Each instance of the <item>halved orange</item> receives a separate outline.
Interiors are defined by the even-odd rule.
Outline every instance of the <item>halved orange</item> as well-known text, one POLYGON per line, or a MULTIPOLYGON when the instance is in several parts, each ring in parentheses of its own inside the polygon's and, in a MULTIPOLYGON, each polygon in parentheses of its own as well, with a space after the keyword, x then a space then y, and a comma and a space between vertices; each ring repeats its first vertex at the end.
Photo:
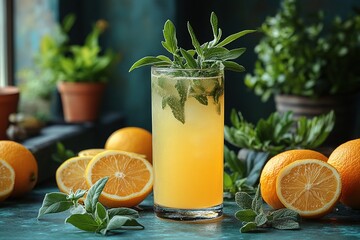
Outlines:
POLYGON ((90 156, 92 157, 96 155, 101 152, 106 151, 106 149, 98 148, 93 148, 89 149, 85 149, 79 152, 78 155, 79 156, 90 156))
POLYGON ((97 154, 89 163, 86 170, 86 180, 90 186, 103 177, 109 177, 107 182, 99 199, 102 204, 108 207, 132 207, 137 205, 140 203, 151 193, 153 184, 153 174, 152 165, 144 158, 137 154, 121 151, 113 150, 110 150, 97 154))
POLYGON ((9 197, 12 192, 14 188, 15 180, 15 172, 11 165, 4 160, 0 159, 0 201, 4 201, 7 197, 9 197))
POLYGON ((305 218, 319 218, 327 214, 332 211, 339 199, 341 192, 341 180, 340 175, 336 169, 326 162, 314 159, 305 159, 296 161, 283 168, 278 175, 276 183, 276 191, 279 198, 285 207, 293 210, 299 213, 299 215, 305 218))
POLYGON ((92 157, 88 156, 81 157, 77 156, 78 157, 73 157, 67 160, 60 165, 56 172, 56 179, 57 185, 60 191, 69 195, 70 191, 75 192, 79 189, 87 190, 89 188, 85 178, 85 172, 86 168, 92 157))

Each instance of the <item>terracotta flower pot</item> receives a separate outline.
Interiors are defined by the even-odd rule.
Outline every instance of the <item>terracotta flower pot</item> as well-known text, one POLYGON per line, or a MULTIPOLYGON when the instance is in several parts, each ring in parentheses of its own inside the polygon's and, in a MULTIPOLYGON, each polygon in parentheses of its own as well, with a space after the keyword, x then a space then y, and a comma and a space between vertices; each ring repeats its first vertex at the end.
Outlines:
POLYGON ((83 83, 63 82, 58 83, 58 89, 60 93, 63 107, 65 121, 69 123, 78 123, 83 122, 92 121, 96 120, 98 116, 101 103, 102 96, 105 88, 105 84, 101 83, 83 83))
POLYGON ((9 116, 11 113, 15 113, 17 110, 19 99, 19 90, 17 87, 11 86, 7 86, 5 87, 0 87, 0 140, 8 139, 6 133, 6 131, 9 125, 9 116))
POLYGON ((276 108, 278 112, 292 111, 296 119, 302 116, 310 118, 318 115, 325 114, 334 109, 335 117, 335 124, 333 129, 325 143, 326 144, 332 146, 336 146, 344 142, 353 138, 355 134, 357 109, 356 100, 356 95, 329 96, 317 98, 316 99, 298 96, 286 95, 275 95, 276 108))

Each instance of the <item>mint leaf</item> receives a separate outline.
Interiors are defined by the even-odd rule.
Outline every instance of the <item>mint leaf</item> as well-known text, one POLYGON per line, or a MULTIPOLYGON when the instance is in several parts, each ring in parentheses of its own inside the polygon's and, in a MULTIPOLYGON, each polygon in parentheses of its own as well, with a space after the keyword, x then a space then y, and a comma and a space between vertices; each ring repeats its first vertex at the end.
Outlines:
POLYGON ((97 223, 96 221, 91 214, 87 213, 83 213, 85 214, 74 214, 65 219, 65 223, 69 223, 78 228, 82 230, 92 232, 97 232, 101 230, 99 228, 101 224, 97 223))
POLYGON ((41 208, 39 210, 37 218, 39 218, 45 214, 62 212, 68 210, 72 205, 73 207, 73 203, 72 201, 67 199, 67 195, 63 193, 47 193, 44 198, 41 208))
POLYGON ((235 217, 239 220, 245 222, 251 222, 255 221, 255 219, 257 215, 252 209, 242 209, 244 210, 239 210, 235 213, 235 217))
POLYGON ((108 179, 108 177, 103 177, 105 178, 100 179, 92 186, 90 188, 87 194, 84 204, 85 204, 85 208, 87 212, 91 213, 95 212, 96 208, 96 205, 98 201, 98 199, 108 179))
POLYGON ((247 223, 240 228, 240 232, 243 233, 249 232, 252 231, 257 230, 257 224, 254 222, 249 222, 247 223))

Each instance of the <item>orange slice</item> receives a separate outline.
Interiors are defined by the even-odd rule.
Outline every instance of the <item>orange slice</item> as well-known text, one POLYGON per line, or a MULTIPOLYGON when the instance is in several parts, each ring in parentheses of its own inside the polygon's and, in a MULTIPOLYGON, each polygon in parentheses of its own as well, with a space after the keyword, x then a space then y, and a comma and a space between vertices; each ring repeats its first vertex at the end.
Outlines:
POLYGON ((288 208, 298 212, 302 217, 309 218, 319 218, 330 212, 334 207, 338 201, 341 193, 341 179, 339 174, 336 169, 329 164, 323 161, 312 159, 305 159, 296 161, 283 168, 278 175, 276 183, 276 191, 279 198, 286 208, 288 208))
POLYGON ((90 156, 92 157, 96 155, 101 152, 106 151, 106 149, 96 148, 90 148, 92 149, 87 149, 83 150, 78 153, 78 156, 90 156))
POLYGON ((148 196, 152 190, 153 182, 153 174, 152 165, 144 158, 137 154, 121 151, 113 150, 110 150, 97 154, 89 163, 86 170, 86 179, 89 185, 93 185, 98 180, 104 177, 109 177, 107 182, 99 199, 102 204, 108 207, 132 207, 137 205, 143 201, 148 196))
POLYGON ((88 156, 82 157, 78 156, 69 159, 62 163, 59 167, 56 172, 56 179, 57 185, 60 191, 69 194, 70 191, 75 192, 79 189, 85 190, 89 188, 85 178, 85 173, 86 167, 92 158, 88 156))
POLYGON ((12 192, 14 188, 15 180, 15 172, 11 165, 5 161, 1 159, 0 160, 0 201, 4 201, 7 197, 9 197, 12 192))

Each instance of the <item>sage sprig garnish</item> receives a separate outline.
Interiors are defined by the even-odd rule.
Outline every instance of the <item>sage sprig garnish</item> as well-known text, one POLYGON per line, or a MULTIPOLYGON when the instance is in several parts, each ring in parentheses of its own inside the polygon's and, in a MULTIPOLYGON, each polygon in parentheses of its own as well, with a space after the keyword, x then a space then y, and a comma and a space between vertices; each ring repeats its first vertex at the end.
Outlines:
POLYGON ((186 69, 203 69, 216 67, 217 68, 222 64, 226 70, 241 72, 245 70, 243 66, 231 60, 233 60, 239 57, 245 52, 246 48, 238 48, 230 50, 224 47, 228 44, 248 34, 257 31, 255 30, 244 30, 229 36, 220 42, 222 35, 222 30, 218 26, 218 19, 215 13, 212 11, 210 18, 211 27, 214 38, 211 41, 200 44, 190 23, 188 21, 187 25, 188 31, 191 38, 194 49, 186 50, 178 46, 175 27, 171 20, 167 20, 164 25, 163 31, 164 41, 161 42, 163 47, 172 55, 173 60, 163 55, 155 56, 146 56, 135 62, 131 67, 129 71, 131 71, 137 68, 148 65, 156 65, 169 66, 173 68, 186 69))
POLYGON ((266 228, 272 228, 284 230, 299 229, 300 227, 299 223, 300 217, 298 213, 292 210, 284 208, 282 209, 265 211, 263 207, 263 202, 260 191, 260 187, 258 186, 255 196, 251 197, 248 193, 244 192, 237 192, 235 196, 235 200, 237 204, 241 209, 236 212, 235 216, 238 220, 242 221, 243 226, 240 228, 240 232, 244 233, 247 232, 251 232, 266 228))
MULTIPOLYGON (((232 60, 238 59, 245 51, 245 48, 237 48, 229 50, 225 46, 247 34, 254 32, 256 30, 246 30, 230 35, 220 42, 222 35, 222 31, 218 26, 218 19, 215 13, 211 12, 210 21, 213 37, 211 41, 200 44, 190 23, 186 23, 193 47, 193 49, 186 50, 178 46, 175 26, 170 19, 166 21, 163 28, 163 35, 164 39, 161 43, 165 50, 172 55, 172 59, 164 55, 152 56, 147 56, 142 58, 134 63, 129 70, 130 71, 140 67, 149 65, 167 67, 180 70, 187 69, 198 70, 196 71, 176 71, 170 76, 179 77, 193 77, 192 81, 186 86, 179 85, 183 79, 177 80, 176 87, 177 95, 172 94, 171 96, 158 93, 162 96, 163 110, 166 106, 170 107, 174 117, 181 122, 185 124, 185 118, 184 109, 185 103, 188 97, 193 97, 201 104, 208 105, 209 99, 212 99, 218 114, 220 114, 221 107, 218 99, 223 95, 223 87, 224 87, 222 74, 223 70, 228 70, 240 72, 246 71, 244 67, 232 60), (206 89, 202 86, 201 79, 205 77, 214 77, 221 78, 210 92, 206 91, 200 89, 206 89)), ((152 83, 152 87, 158 90, 165 89, 160 86, 160 81, 152 83)))
POLYGON ((133 229, 136 230, 145 228, 135 220, 140 216, 136 210, 128 208, 118 208, 106 209, 98 200, 103 189, 108 179, 109 178, 102 178, 95 183, 88 191, 84 190, 79 190, 74 193, 67 194, 59 192, 46 194, 38 214, 38 219, 46 214, 62 212, 68 210, 70 210, 71 215, 65 219, 65 223, 69 223, 82 230, 99 233, 106 235, 109 231, 133 229), (80 203, 80 199, 88 192, 83 205, 80 203))

